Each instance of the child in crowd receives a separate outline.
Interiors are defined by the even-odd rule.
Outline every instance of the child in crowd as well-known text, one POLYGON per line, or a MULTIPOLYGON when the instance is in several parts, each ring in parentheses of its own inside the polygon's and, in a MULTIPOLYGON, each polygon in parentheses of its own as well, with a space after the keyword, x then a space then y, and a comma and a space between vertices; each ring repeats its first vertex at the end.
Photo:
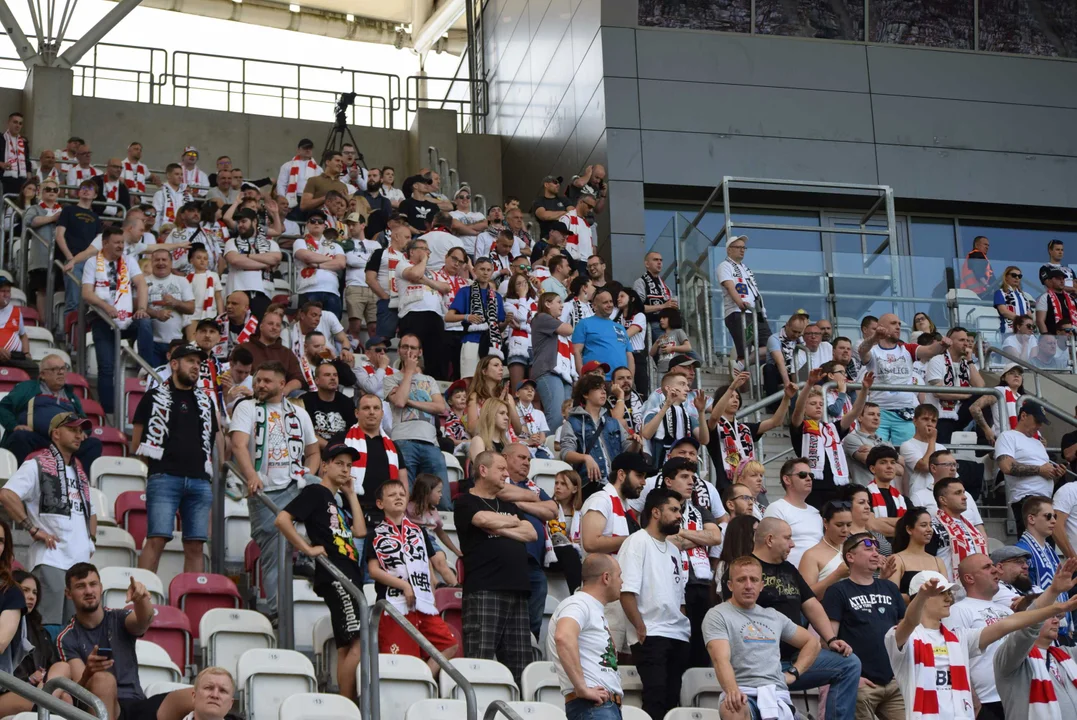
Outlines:
POLYGON ((662 333, 653 343, 649 353, 655 360, 658 375, 663 375, 669 371, 670 362, 675 355, 687 353, 692 349, 687 333, 683 329, 682 316, 677 308, 667 308, 658 313, 658 320, 662 333))
MULTIPOLYGON (((443 520, 437 508, 441 502, 443 494, 443 487, 439 477, 429 473, 421 473, 414 478, 410 501, 407 506, 407 516, 409 520, 424 528, 431 537, 431 541, 434 551, 434 556, 440 555, 445 558, 444 550, 438 542, 443 543, 446 548, 457 557, 461 557, 462 553, 445 530, 443 524, 443 520)), ((449 584, 455 584, 455 573, 449 572, 452 577, 445 578, 449 584)))
POLYGON ((544 445, 549 428, 543 413, 535 409, 533 404, 536 392, 536 383, 531 380, 525 380, 517 386, 516 398, 517 402, 517 414, 523 427, 521 439, 529 448, 533 458, 546 459, 552 458, 548 449, 544 445))
POLYGON ((194 314, 185 317, 187 337, 193 340, 195 327, 199 320, 206 319, 214 320, 225 311, 221 289, 222 285, 219 275, 210 269, 210 256, 206 246, 200 243, 194 243, 188 251, 188 260, 193 270, 186 277, 192 288, 194 296, 194 314))
POLYGON ((446 390, 445 399, 448 406, 445 413, 441 416, 439 429, 442 449, 460 457, 466 457, 470 436, 464 424, 467 410, 467 380, 457 380, 446 390))

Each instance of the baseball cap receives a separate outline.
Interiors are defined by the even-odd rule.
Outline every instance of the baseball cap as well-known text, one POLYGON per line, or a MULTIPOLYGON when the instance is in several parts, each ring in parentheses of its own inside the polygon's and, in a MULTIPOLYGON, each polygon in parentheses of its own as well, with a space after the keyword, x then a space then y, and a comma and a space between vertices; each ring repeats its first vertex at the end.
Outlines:
POLYGON ((940 572, 927 570, 919 572, 913 576, 909 586, 909 593, 910 597, 914 596, 923 586, 933 580, 937 580, 940 588, 944 591, 951 589, 956 586, 956 583, 950 582, 940 572))
POLYGON ((805 309, 801 308, 792 313, 791 318, 798 317, 802 317, 810 320, 810 315, 805 309))
POLYGON ((699 450, 701 446, 697 439, 689 434, 681 437, 672 444, 669 449, 671 450, 683 444, 690 444, 697 450, 699 450))
POLYGON ((517 391, 526 385, 529 385, 537 389, 537 385, 534 380, 529 379, 525 379, 519 383, 515 386, 517 391))
POLYGON ((170 359, 175 360, 192 355, 198 355, 200 359, 205 360, 208 358, 208 354, 195 344, 185 344, 173 350, 170 359))
POLYGON ((642 454, 635 452, 624 452, 614 457, 611 467, 611 477, 619 470, 623 470, 626 472, 637 472, 645 476, 650 474, 651 468, 642 454))
POLYGON ((605 373, 609 373, 610 369, 609 365, 596 360, 592 360, 584 364, 581 369, 581 375, 584 375, 600 369, 605 373))
POLYGON ((365 344, 365 348, 369 348, 373 346, 383 346, 388 347, 390 343, 389 339, 379 336, 370 336, 365 344))
POLYGON ((994 564, 998 564, 1009 560, 1021 558, 1031 558, 1031 553, 1025 549, 1015 546, 1004 546, 993 551, 988 555, 994 564))
POLYGON ((322 460, 327 462, 339 455, 344 454, 349 454, 353 461, 357 460, 360 454, 356 449, 342 443, 329 445, 322 451, 322 460))
POLYGON ((1045 274, 1045 278, 1066 278, 1067 276, 1065 272, 1060 268, 1050 268, 1045 274))
POLYGON ((451 383, 446 390, 445 397, 450 396, 456 392, 462 390, 467 391, 469 383, 467 379, 461 378, 451 383))
POLYGON ((220 327, 214 319, 208 318, 202 318, 196 325, 196 331, 200 330, 204 328, 210 328, 215 330, 220 331, 220 327))
POLYGON ((543 183, 557 183, 559 186, 562 182, 563 178, 559 176, 548 175, 543 178, 543 183))
POLYGON ((89 419, 80 416, 73 412, 62 412, 53 417, 48 428, 50 433, 60 427, 80 427, 86 432, 90 432, 92 425, 89 419))
POLYGON ((306 222, 311 222, 312 220, 319 219, 324 223, 326 222, 326 216, 324 212, 318 211, 314 211, 306 218, 306 222))
POLYGON ((1023 374, 1023 367, 1015 362, 1010 362, 1004 366, 1000 374, 1000 377, 1005 375, 1011 371, 1015 369, 1023 374))
POLYGON ((363 215, 357 212, 349 213, 345 218, 345 222, 350 224, 351 223, 359 223, 364 224, 367 222, 367 218, 363 215))
POLYGON ((242 190, 252 190, 260 192, 260 188, 254 183, 250 181, 244 181, 239 188, 242 190))
POLYGON ((679 354, 672 357, 669 363, 670 368, 675 367, 692 366, 696 367, 700 366, 700 361, 687 354, 679 354))
POLYGON ((297 145, 297 148, 303 149, 312 148, 315 146, 312 140, 308 138, 302 138, 297 145))
POLYGON ((189 154, 200 155, 196 147, 192 145, 188 145, 184 149, 183 155, 189 154))
POLYGON ((14 285, 13 279, 10 274, 6 271, 0 271, 0 286, 9 285, 14 285))
POLYGON ((1028 414, 1042 424, 1051 425, 1042 407, 1036 404, 1030 402, 1026 402, 1021 407, 1017 414, 1023 413, 1028 414))

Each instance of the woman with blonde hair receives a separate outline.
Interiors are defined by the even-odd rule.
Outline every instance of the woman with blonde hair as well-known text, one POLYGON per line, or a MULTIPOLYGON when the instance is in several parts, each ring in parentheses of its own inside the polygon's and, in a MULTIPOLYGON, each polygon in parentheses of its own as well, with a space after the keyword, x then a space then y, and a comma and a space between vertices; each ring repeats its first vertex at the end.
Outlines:
POLYGON ((504 362, 498 356, 488 355, 479 360, 468 387, 467 413, 465 420, 466 430, 474 437, 477 433, 480 412, 489 399, 499 399, 508 406, 511 426, 517 432, 521 430, 521 425, 515 409, 515 403, 511 401, 509 383, 503 381, 504 362))
POLYGON ((1013 323, 1015 318, 1022 315, 1032 315, 1035 307, 1035 300, 1022 289, 1023 272, 1016 266, 1008 266, 1004 271, 1000 286, 995 292, 993 303, 1000 317, 1000 334, 1014 333, 1013 323))
POLYGON ((754 460, 747 460, 739 465, 734 474, 734 484, 741 484, 748 488, 753 494, 753 514, 757 519, 761 519, 768 503, 766 498, 765 479, 765 467, 761 462, 754 460))
POLYGON ((575 592, 581 581, 581 561, 582 551, 578 543, 571 540, 579 537, 580 510, 583 503, 582 488, 583 484, 579 474, 572 470, 557 472, 555 479, 553 498, 558 508, 557 517, 547 521, 547 528, 557 560, 556 566, 551 566, 551 569, 560 569, 565 576, 570 593, 575 592))
POLYGON ((510 404, 496 398, 491 398, 484 403, 478 417, 476 431, 472 436, 468 453, 469 458, 474 461, 480 453, 489 450, 501 453, 513 442, 509 432, 510 424, 510 404))

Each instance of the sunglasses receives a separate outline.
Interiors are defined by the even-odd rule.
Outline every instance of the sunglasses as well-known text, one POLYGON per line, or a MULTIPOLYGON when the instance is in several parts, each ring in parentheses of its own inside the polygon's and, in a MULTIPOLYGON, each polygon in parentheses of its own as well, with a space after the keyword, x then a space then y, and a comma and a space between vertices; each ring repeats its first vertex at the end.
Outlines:
POLYGON ((866 548, 871 548, 880 549, 879 543, 875 540, 871 538, 864 538, 859 542, 866 548))
POLYGON ((307 224, 315 224, 324 225, 326 221, 319 219, 311 219, 307 221, 307 224))
POLYGON ((386 352, 386 349, 382 347, 377 347, 373 348, 368 348, 366 353, 373 353, 382 354, 386 352))
POLYGON ((800 479, 806 479, 812 476, 811 472, 805 471, 799 471, 791 474, 790 473, 790 477, 796 477, 800 479))
POLYGON ((1056 518, 1056 514, 1052 512, 1047 512, 1042 514, 1042 515, 1046 520, 1050 521, 1055 519, 1056 518))
POLYGON ((1009 276, 1017 279, 1021 279, 1023 278, 1023 274, 1019 273, 1010 273, 1009 276))

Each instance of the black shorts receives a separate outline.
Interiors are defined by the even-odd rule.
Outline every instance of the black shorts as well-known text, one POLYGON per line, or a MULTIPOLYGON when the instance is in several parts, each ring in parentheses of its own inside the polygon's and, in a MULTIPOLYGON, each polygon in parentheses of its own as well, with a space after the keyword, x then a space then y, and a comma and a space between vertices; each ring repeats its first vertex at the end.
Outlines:
POLYGON ((140 699, 119 699, 120 714, 117 720, 156 720, 159 708, 167 697, 169 693, 162 693, 148 698, 140 699))
POLYGON ((316 586, 315 591, 325 602, 330 612, 335 644, 338 649, 348 647, 360 637, 361 618, 358 603, 339 581, 333 582, 316 586))

